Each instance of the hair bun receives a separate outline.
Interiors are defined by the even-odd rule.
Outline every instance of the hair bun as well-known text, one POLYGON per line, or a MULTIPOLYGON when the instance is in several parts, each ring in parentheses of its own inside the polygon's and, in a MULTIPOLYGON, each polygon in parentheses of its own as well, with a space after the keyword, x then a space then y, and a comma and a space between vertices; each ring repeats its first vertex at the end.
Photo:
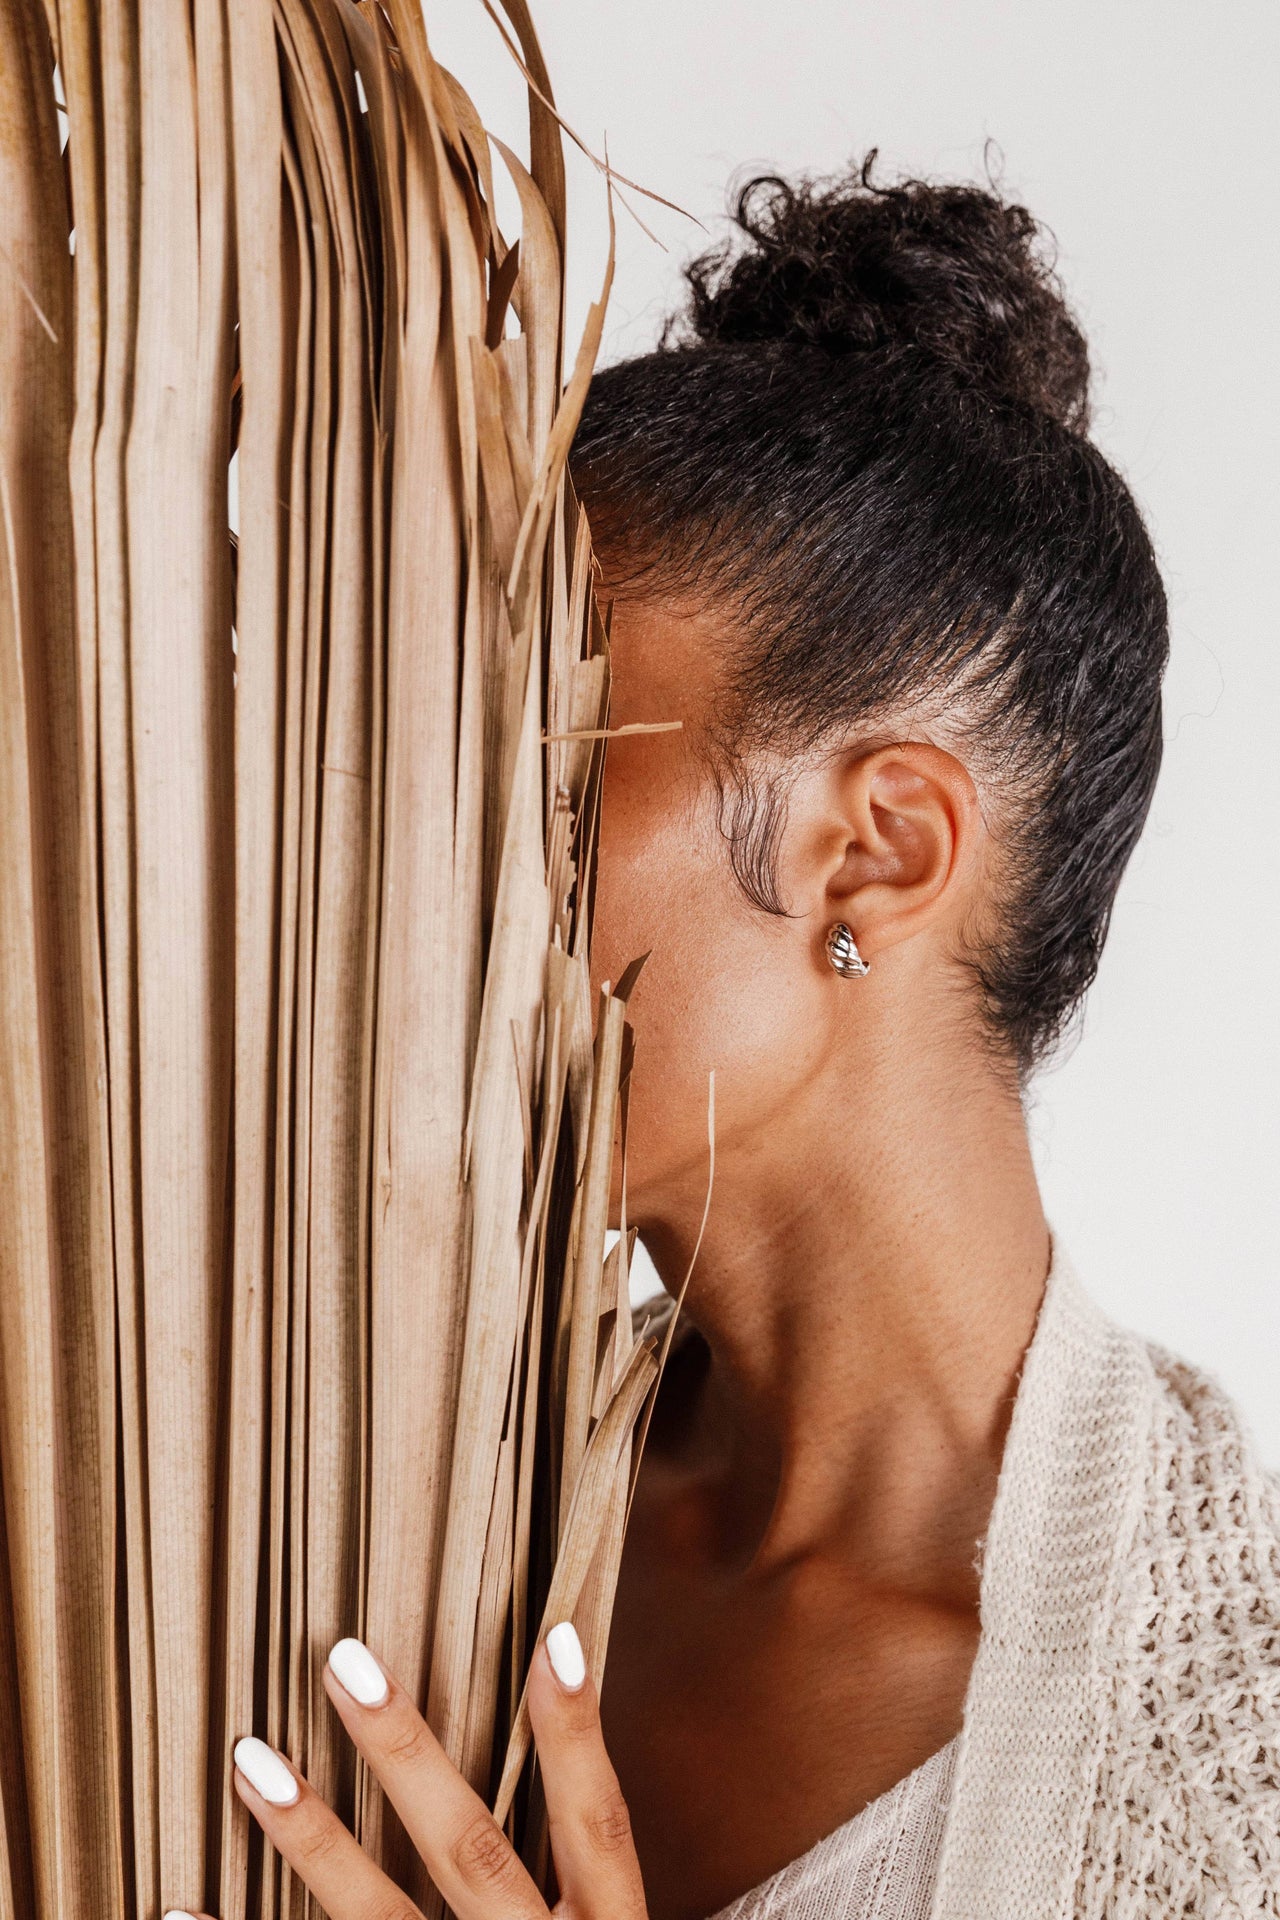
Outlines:
POLYGON ((1026 208, 1005 202, 993 189, 910 180, 883 187, 873 180, 874 149, 858 169, 830 180, 754 177, 739 190, 733 212, 740 233, 687 268, 691 298, 684 336, 706 343, 785 342, 814 345, 836 356, 894 347, 919 349, 994 399, 1020 403, 1082 433, 1089 422, 1089 364, 1086 344, 1062 294, 1047 237, 1026 208))

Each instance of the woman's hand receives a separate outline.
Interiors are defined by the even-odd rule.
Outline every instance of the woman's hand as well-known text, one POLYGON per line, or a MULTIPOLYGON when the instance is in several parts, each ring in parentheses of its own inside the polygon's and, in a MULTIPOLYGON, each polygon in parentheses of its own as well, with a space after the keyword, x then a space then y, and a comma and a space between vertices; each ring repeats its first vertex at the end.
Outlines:
MULTIPOLYGON (((397 1811, 433 1880, 459 1920, 547 1920, 548 1906, 484 1803, 450 1762, 411 1700, 358 1641, 342 1640, 330 1654, 323 1681, 339 1716, 397 1811)), ((603 1743, 596 1690, 586 1671, 576 1631, 567 1623, 553 1629, 534 1656, 529 1679, 529 1707, 543 1779, 560 1900, 554 1912, 578 1920, 645 1920, 645 1901, 627 1811, 603 1743)), ((419 1910, 370 1859, 327 1805, 279 1754, 259 1740, 237 1742, 234 1780, 238 1794, 283 1857, 311 1890, 331 1920, 422 1920, 419 1910)))

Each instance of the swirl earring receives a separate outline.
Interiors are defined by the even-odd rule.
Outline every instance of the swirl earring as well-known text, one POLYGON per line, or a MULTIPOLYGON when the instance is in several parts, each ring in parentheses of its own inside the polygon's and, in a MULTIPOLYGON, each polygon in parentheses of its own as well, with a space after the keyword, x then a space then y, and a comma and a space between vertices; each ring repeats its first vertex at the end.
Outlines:
POLYGON ((832 968, 843 978, 863 978, 870 972, 869 963, 862 958, 851 930, 842 922, 836 922, 829 929, 826 940, 826 953, 832 968))

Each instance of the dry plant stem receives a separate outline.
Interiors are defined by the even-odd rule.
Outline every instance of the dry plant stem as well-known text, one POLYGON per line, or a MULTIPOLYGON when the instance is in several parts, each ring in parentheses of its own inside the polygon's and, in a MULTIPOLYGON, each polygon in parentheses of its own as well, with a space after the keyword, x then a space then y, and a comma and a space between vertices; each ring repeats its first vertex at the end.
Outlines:
MULTIPOLYGON (((93 546, 77 550, 76 577, 93 576, 97 584, 98 791, 110 1145, 125 1575, 128 1682, 127 1740, 133 1782, 150 1782, 157 1766, 142 1340, 142 1256, 139 1151, 136 1123, 138 1023, 134 899, 136 856, 132 779, 128 625, 129 595, 125 460, 137 343, 138 247, 140 195, 137 32, 132 9, 121 0, 106 0, 100 12, 96 73, 92 47, 82 48, 88 70, 72 84, 68 60, 68 104, 99 94, 103 161, 101 182, 105 334, 94 470, 93 546)), ((133 1897, 159 1899, 155 1793, 149 1788, 126 1795, 124 1809, 133 1839, 125 1860, 133 1869, 133 1897)), ((72 161, 73 193, 79 169, 72 161)), ((84 707, 90 705, 86 673, 84 707)))
MULTIPOLYGON (((222 1726, 225 1740, 253 1721, 257 1596, 262 1575, 263 1471, 269 1432, 270 1277, 272 1272, 275 941, 275 890, 280 850, 278 793, 281 680, 277 619, 287 580, 286 523, 288 423, 291 409, 284 330, 286 281, 278 171, 260 163, 279 155, 284 137, 279 87, 269 83, 276 54, 270 20, 251 0, 233 0, 228 16, 237 233, 259 241, 237 247, 238 352, 245 397, 237 455, 241 523, 258 529, 254 541, 241 543, 236 579, 235 826, 235 1213, 228 1332, 225 1653, 222 1726)), ((248 1834, 232 1794, 222 1805, 218 1913, 241 1920, 248 1893, 248 1834)))
MULTIPOLYGON (((97 655, 99 585, 91 566, 74 568, 75 620, 62 661, 58 731, 61 753, 79 753, 75 780, 54 745, 47 770, 66 810, 57 835, 65 850, 75 849, 77 886, 62 894, 63 933, 76 958, 59 976, 78 993, 63 1022, 63 1071, 71 1074, 63 1116, 68 1146, 85 1154, 82 1171, 61 1184, 63 1233, 88 1235, 69 1255, 59 1326, 70 1427, 61 1508, 70 1585, 60 1657, 77 1690, 77 1717, 83 1741, 97 1761, 72 1775, 79 1802, 74 1818, 80 1900, 110 1906, 124 1901, 124 1815, 116 1789, 121 1759, 121 1729, 111 1703, 118 1688, 115 1585, 117 1441, 115 1408, 115 1299, 112 1281, 110 1131, 105 1103, 94 1095, 107 1078, 99 921, 97 655), (75 1188, 84 1181, 87 1221, 75 1188)), ((85 214, 77 233, 73 376, 75 400, 68 469, 74 553, 92 553, 95 503, 95 445, 100 427, 105 321, 101 139, 95 126, 84 155, 70 154, 74 198, 85 214)), ((91 110, 95 16, 84 0, 65 7, 58 37, 64 97, 85 115, 91 110)), ((59 225, 70 216, 60 196, 47 235, 64 309, 68 266, 59 244, 59 225)), ((41 597, 57 601, 61 585, 44 578, 41 597)))
MULTIPOLYGON (((541 1634, 558 1621, 572 1617, 607 1521, 620 1463, 629 1447, 633 1425, 647 1395, 656 1381, 658 1364, 651 1342, 637 1342, 622 1385, 594 1432, 574 1491, 542 1617, 541 1634)), ((530 1749, 531 1733, 526 1701, 522 1694, 493 1810, 500 1824, 505 1820, 518 1777, 530 1749)))
POLYGON ((627 1313, 627 1243, 603 1266, 608 1177, 628 1052, 621 982, 593 1026, 587 938, 608 700, 607 638, 592 596, 591 542, 565 467, 604 320, 601 297, 563 388, 565 216, 560 127, 524 0, 506 6, 531 82, 529 164, 486 134, 461 84, 438 68, 415 0, 0 0, 0 1021, 0 1919, 215 1909, 223 1920, 290 1920, 317 1912, 306 1890, 252 1834, 223 1762, 231 1738, 253 1729, 284 1748, 433 1916, 440 1911, 380 1793, 341 1738, 319 1678, 330 1642, 358 1631, 425 1703, 446 1747, 482 1791, 501 1773, 501 1817, 545 1869, 545 1811, 531 1771, 523 1676, 540 1625, 578 1610, 593 1670, 601 1673, 639 1417, 658 1367, 627 1313), (515 181, 520 234, 500 235, 492 203, 495 156, 515 181), (70 129, 64 170, 52 86, 56 50, 70 129), (233 453, 239 527, 233 555, 226 510, 233 453))
POLYGON ((111 1750, 111 1552, 114 1434, 101 1395, 110 1378, 109 1329, 94 1298, 110 1288, 103 1205, 102 1122, 90 1076, 101 1057, 91 941, 83 910, 92 897, 78 708, 68 475, 72 413, 71 311, 65 201, 42 23, 28 10, 7 5, 0 14, 7 55, 0 69, 0 147, 6 190, 0 216, 0 834, 0 1328, 0 1452, 8 1561, 0 1591, 0 1633, 11 1648, 0 1712, 7 1734, 0 1778, 7 1860, 0 1881, 0 1911, 22 1913, 25 1901, 107 1900, 119 1882, 119 1826, 105 1768, 76 1765, 79 1716, 111 1750), (69 1459, 55 1445, 55 1417, 69 1390, 77 1397, 67 1412, 69 1459))
MULTIPOLYGON (((614 1152, 616 1091, 620 1073, 625 1015, 624 1003, 602 991, 597 1029, 592 1105, 575 1240, 573 1304, 568 1351, 564 1406, 561 1479, 571 1501, 586 1446, 597 1364, 597 1332, 600 1316, 605 1231, 614 1152)), ((567 1504, 562 1524, 567 1525, 567 1504)))

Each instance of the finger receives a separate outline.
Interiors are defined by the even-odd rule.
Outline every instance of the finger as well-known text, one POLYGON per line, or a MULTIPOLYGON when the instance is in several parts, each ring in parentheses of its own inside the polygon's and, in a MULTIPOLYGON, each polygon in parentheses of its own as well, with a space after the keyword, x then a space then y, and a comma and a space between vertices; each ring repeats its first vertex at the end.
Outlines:
POLYGON ((529 1674, 529 1709, 542 1773, 553 1854, 561 1892, 573 1913, 585 1920, 644 1920, 645 1898, 627 1808, 603 1740, 596 1686, 586 1670, 579 1638, 570 1622, 555 1626, 535 1654, 529 1674))
POLYGON ((203 1913, 196 1913, 182 1909, 166 1909, 162 1920, 213 1920, 213 1917, 203 1913))
POLYGON ((440 1892, 459 1920, 548 1920, 548 1910, 529 1874, 485 1805, 452 1764, 411 1700, 360 1642, 346 1638, 332 1649, 324 1676, 325 1687, 346 1728, 386 1792, 440 1892))
POLYGON ((274 1749, 257 1739, 241 1739, 236 1746, 234 1783, 238 1794, 283 1857, 312 1892, 330 1920, 424 1920, 419 1908, 377 1867, 330 1808, 274 1749))

